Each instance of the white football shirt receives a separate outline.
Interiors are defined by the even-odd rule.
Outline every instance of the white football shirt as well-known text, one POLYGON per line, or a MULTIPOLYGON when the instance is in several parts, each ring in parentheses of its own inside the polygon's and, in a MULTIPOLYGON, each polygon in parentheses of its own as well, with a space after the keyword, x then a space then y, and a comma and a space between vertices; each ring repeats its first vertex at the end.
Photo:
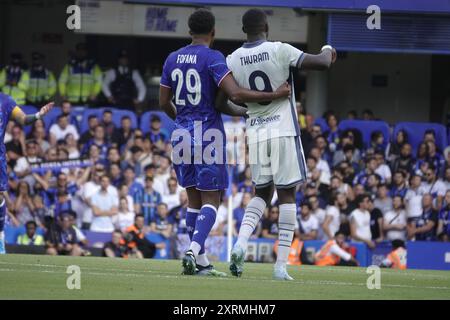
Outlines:
MULTIPOLYGON (((295 67, 299 68, 303 60, 304 55, 302 51, 286 43, 265 41, 265 39, 250 43, 246 43, 227 57, 227 64, 239 86, 249 89, 263 91, 274 91, 290 78, 290 68, 295 67)), ((292 93, 291 99, 285 98, 263 103, 247 103, 248 109, 248 118, 246 123, 248 139, 248 143, 254 143, 264 141, 268 139, 287 136, 295 136, 300 135, 298 124, 294 93, 292 93)))

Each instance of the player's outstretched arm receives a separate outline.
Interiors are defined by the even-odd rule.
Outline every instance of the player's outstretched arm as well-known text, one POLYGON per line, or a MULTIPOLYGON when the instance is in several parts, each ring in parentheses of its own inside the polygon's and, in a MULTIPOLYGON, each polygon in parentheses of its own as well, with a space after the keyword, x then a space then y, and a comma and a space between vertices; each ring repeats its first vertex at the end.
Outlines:
POLYGON ((335 62, 337 55, 336 50, 332 47, 328 45, 323 46, 320 53, 315 55, 311 54, 304 53, 304 57, 302 62, 300 66, 302 69, 317 70, 324 70, 330 68, 331 64, 335 62))
POLYGON ((12 119, 17 121, 18 122, 22 125, 28 125, 43 117, 53 108, 54 104, 52 101, 41 108, 37 113, 33 114, 25 114, 18 105, 13 109, 12 114, 12 119))
POLYGON ((223 90, 219 90, 216 101, 215 106, 215 107, 218 111, 227 115, 234 116, 240 116, 244 117, 246 116, 247 108, 242 106, 237 105, 233 103, 229 103, 229 101, 228 97, 224 91, 223 90))
POLYGON ((162 110, 171 118, 175 120, 177 113, 176 107, 175 106, 172 101, 173 96, 172 89, 161 85, 160 87, 159 98, 159 105, 162 110))
POLYGON ((238 84, 230 72, 228 75, 223 78, 219 85, 219 88, 224 91, 231 101, 236 104, 240 104, 248 102, 265 102, 287 97, 291 94, 291 88, 288 83, 285 83, 279 87, 276 91, 272 92, 254 91, 242 88, 238 84))

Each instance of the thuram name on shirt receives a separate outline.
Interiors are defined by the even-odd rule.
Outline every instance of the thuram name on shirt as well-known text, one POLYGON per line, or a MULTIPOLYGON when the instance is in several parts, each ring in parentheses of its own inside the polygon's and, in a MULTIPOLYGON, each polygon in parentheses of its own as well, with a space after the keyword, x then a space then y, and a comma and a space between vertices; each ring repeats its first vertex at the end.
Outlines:
POLYGON ((241 66, 268 61, 270 60, 270 56, 269 56, 268 52, 260 52, 262 53, 240 57, 241 66))

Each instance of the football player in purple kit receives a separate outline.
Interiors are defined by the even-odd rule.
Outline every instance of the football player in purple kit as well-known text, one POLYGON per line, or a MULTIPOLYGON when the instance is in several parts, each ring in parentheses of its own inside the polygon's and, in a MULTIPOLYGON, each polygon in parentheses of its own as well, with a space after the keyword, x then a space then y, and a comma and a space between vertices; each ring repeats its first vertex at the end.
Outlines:
POLYGON ((41 108, 41 110, 35 114, 26 115, 11 97, 0 92, 0 172, 0 254, 6 254, 4 235, 4 228, 6 212, 6 203, 4 193, 7 192, 8 184, 6 150, 4 142, 4 139, 6 127, 10 119, 17 121, 20 125, 29 125, 41 118, 50 111, 54 104, 50 103, 41 108))
POLYGON ((225 276, 226 274, 215 270, 208 260, 204 247, 205 241, 216 219, 217 209, 220 203, 221 192, 228 187, 228 182, 225 155, 225 133, 220 112, 245 115, 247 109, 236 105, 227 104, 227 110, 218 110, 215 101, 218 90, 222 90, 234 103, 239 104, 246 102, 265 102, 287 97, 290 93, 290 87, 286 82, 273 92, 252 91, 239 87, 228 68, 223 54, 210 48, 215 37, 215 17, 208 9, 198 9, 190 16, 188 22, 192 43, 170 54, 164 64, 160 85, 160 106, 175 122, 176 129, 172 135, 173 161, 179 184, 187 190, 189 206, 186 216, 186 224, 191 241, 189 249, 182 260, 183 273, 189 275, 197 274, 202 275, 225 276))

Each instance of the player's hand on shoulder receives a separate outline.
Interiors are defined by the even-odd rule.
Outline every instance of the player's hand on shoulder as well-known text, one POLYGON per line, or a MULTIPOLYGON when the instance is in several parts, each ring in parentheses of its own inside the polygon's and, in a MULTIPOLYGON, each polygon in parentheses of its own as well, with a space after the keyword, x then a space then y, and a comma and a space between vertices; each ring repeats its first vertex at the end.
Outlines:
POLYGON ((53 108, 54 104, 54 102, 51 102, 47 104, 41 108, 40 112, 39 112, 41 117, 45 115, 53 108))
POLYGON ((291 95, 291 86, 287 83, 289 82, 284 82, 281 86, 277 88, 275 92, 279 98, 288 97, 291 95))

